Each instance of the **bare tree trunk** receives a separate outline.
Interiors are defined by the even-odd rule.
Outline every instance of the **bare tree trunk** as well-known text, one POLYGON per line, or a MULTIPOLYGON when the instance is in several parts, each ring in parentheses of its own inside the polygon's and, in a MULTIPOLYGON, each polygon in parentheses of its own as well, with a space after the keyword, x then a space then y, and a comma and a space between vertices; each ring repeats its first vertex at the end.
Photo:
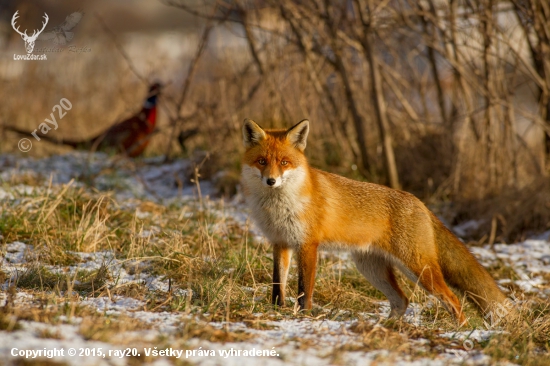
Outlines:
POLYGON ((363 169, 367 172, 371 173, 371 167, 368 155, 366 136, 366 132, 364 124, 364 119, 361 117, 353 91, 351 82, 349 78, 348 73, 342 58, 341 50, 339 45, 337 31, 335 27, 334 20, 330 14, 330 2, 325 0, 325 15, 331 39, 331 46, 334 53, 335 64, 336 70, 340 76, 344 85, 346 99, 351 112, 361 156, 361 161, 363 169))
POLYGON ((363 28, 363 35, 361 38, 361 43, 364 53, 369 65, 371 83, 371 92, 375 113, 375 117, 379 130, 382 143, 385 162, 384 166, 390 187, 396 189, 400 189, 400 185, 393 147, 392 140, 392 136, 387 117, 386 106, 382 84, 382 80, 377 58, 374 54, 372 45, 373 31, 371 25, 370 12, 371 4, 368 5, 369 19, 365 20, 363 16, 362 10, 366 8, 359 0, 359 14, 363 28))
MULTIPOLYGON (((437 41, 437 28, 433 24, 429 25, 426 16, 421 16, 422 24, 423 22, 424 33, 429 34, 431 43, 427 45, 428 57, 434 80, 435 85, 437 90, 437 96, 441 119, 442 123, 446 124, 447 120, 444 96, 442 87, 437 66, 435 50, 434 45, 437 41)), ((433 6, 433 4, 430 0, 430 11, 435 18, 437 15, 433 6)), ((449 128, 452 132, 452 123, 449 123, 449 128)), ((425 11, 424 8, 420 10, 425 11)))
MULTIPOLYGON (((514 8, 519 22, 523 29, 525 37, 528 43, 536 71, 540 77, 541 81, 538 86, 539 92, 539 107, 542 120, 545 121, 545 147, 547 159, 550 159, 550 6, 547 2, 534 0, 523 1, 513 0, 514 8), (533 43, 532 39, 528 36, 534 33, 536 41, 533 43)), ((543 175, 547 169, 543 168, 543 175)))
POLYGON ((376 120, 379 128, 383 148, 383 152, 385 159, 385 168, 390 187, 396 189, 400 189, 400 185, 392 142, 392 136, 387 118, 386 106, 378 62, 372 51, 370 35, 366 34, 363 43, 368 58, 371 80, 371 92, 376 116, 376 120))
MULTIPOLYGON (((459 99, 463 101, 466 108, 466 112, 462 128, 458 135, 458 139, 455 165, 453 173, 454 177, 453 184, 453 190, 457 193, 459 193, 461 177, 463 173, 462 169, 464 164, 465 152, 466 136, 471 128, 477 140, 479 140, 472 118, 474 109, 472 103, 472 93, 459 69, 454 67, 455 89, 453 96, 455 106, 460 105, 459 99)), ((449 18, 451 41, 451 51, 447 58, 452 59, 456 65, 461 64, 461 59, 459 55, 457 36, 457 27, 456 23, 458 0, 451 0, 449 18)))
POLYGON ((497 142, 495 141, 497 132, 495 128, 494 113, 495 106, 493 102, 496 97, 494 89, 494 84, 491 61, 489 53, 491 52, 492 32, 493 21, 492 16, 492 0, 481 1, 481 4, 484 8, 480 15, 481 17, 481 29, 483 37, 484 45, 483 57, 484 71, 485 101, 485 128, 483 132, 483 143, 485 144, 487 156, 487 162, 489 166, 489 179, 488 183, 489 189, 493 190, 497 189, 498 183, 498 179, 496 170, 497 166, 495 153, 495 149, 497 142))

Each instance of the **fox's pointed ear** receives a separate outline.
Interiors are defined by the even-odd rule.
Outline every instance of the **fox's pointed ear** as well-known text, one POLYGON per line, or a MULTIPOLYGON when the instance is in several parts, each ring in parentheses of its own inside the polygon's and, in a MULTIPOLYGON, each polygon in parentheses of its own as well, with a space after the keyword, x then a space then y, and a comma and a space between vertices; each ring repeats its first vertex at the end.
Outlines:
POLYGON ((259 143, 266 138, 266 134, 264 130, 257 124, 253 120, 246 118, 244 121, 242 132, 243 134, 243 140, 245 148, 249 148, 259 143))
POLYGON ((292 144, 301 151, 305 150, 307 142, 307 138, 309 131, 309 122, 306 118, 294 126, 287 130, 287 138, 291 144, 292 144))

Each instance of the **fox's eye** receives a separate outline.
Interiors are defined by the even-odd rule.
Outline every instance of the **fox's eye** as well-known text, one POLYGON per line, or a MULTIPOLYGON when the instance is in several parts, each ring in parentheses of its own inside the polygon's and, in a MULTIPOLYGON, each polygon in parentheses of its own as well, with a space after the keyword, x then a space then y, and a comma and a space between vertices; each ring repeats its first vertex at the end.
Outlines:
POLYGON ((282 162, 281 160, 281 165, 285 166, 286 165, 288 164, 288 161, 284 160, 282 162))
POLYGON ((258 161, 259 164, 262 165, 266 165, 266 160, 264 158, 260 158, 258 161))

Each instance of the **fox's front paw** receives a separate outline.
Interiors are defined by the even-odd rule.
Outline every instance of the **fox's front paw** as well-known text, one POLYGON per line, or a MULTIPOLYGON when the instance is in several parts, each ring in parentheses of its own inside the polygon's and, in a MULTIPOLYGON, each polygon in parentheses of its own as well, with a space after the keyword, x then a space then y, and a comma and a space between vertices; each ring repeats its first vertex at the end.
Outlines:
POLYGON ((304 296, 297 298, 299 310, 304 310, 305 308, 305 300, 304 296))
POLYGON ((281 307, 285 306, 285 296, 283 292, 280 288, 274 287, 272 291, 271 303, 274 305, 276 305, 281 307))
POLYGON ((285 305, 285 300, 278 296, 272 298, 272 304, 280 307, 284 307, 285 305))
POLYGON ((405 313, 405 311, 398 309, 392 308, 388 317, 388 319, 398 319, 402 318, 405 313))
POLYGON ((311 310, 312 308, 312 301, 311 299, 307 299, 306 296, 302 295, 297 299, 299 310, 311 310))

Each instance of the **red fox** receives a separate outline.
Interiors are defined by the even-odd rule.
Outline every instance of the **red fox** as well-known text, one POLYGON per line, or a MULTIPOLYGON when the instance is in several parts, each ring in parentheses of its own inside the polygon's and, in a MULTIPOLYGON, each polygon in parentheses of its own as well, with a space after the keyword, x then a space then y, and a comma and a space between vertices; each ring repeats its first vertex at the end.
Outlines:
POLYGON ((457 296, 450 290, 447 284, 464 292, 483 313, 490 312, 496 305, 505 303, 506 298, 490 275, 467 249, 420 200, 411 194, 375 184, 356 181, 310 167, 304 154, 310 121, 304 120, 287 130, 264 130, 252 120, 245 119, 242 131, 246 151, 243 158, 242 179, 243 192, 253 218, 273 247, 274 255, 272 302, 281 306, 285 304, 285 289, 292 251, 297 252, 299 305, 301 309, 311 309, 318 249, 349 250, 358 269, 370 282, 388 298, 391 306, 390 318, 404 315, 409 302, 396 280, 396 269, 437 297, 461 325, 467 323, 457 296))

